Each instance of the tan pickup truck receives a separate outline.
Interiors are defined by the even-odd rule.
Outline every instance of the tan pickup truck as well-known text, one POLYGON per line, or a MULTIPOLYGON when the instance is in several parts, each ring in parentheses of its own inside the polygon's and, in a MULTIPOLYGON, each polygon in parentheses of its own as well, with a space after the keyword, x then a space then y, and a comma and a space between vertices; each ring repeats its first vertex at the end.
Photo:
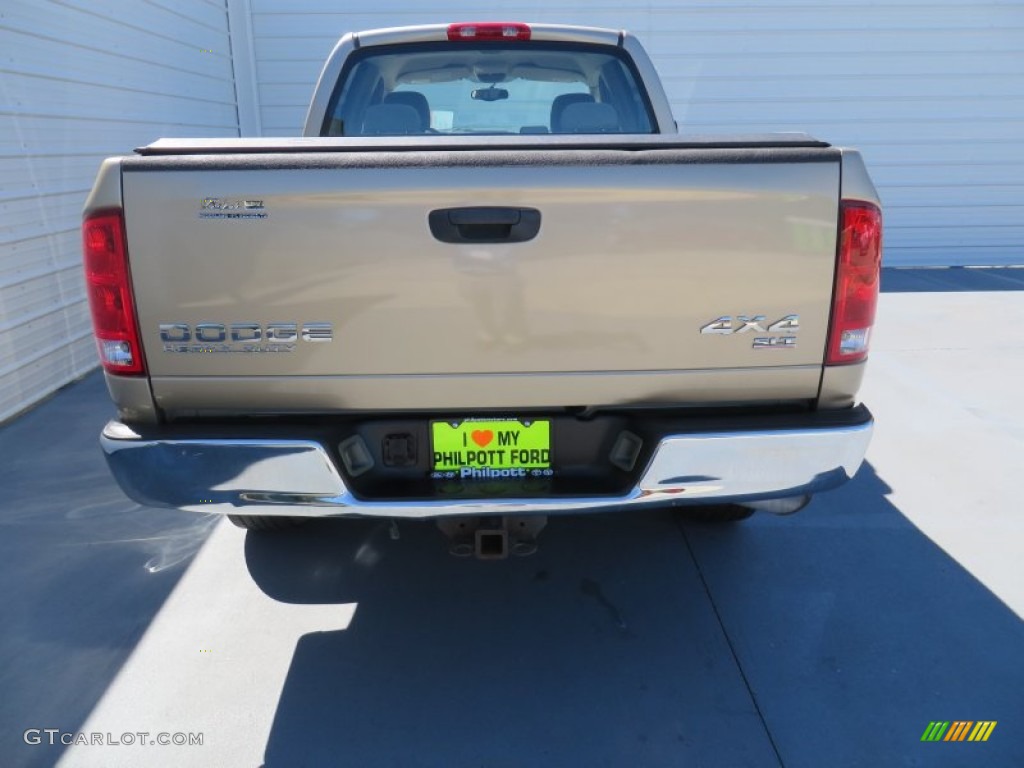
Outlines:
POLYGON ((104 162, 83 214, 85 268, 100 356, 119 418, 105 426, 101 440, 113 473, 126 493, 142 504, 228 514, 244 528, 271 528, 322 515, 433 518, 483 530, 483 548, 502 553, 509 519, 533 531, 546 514, 671 505, 712 520, 740 519, 756 509, 790 513, 858 471, 872 430, 871 413, 856 401, 877 301, 881 240, 881 207, 859 154, 800 134, 709 136, 679 132, 653 66, 635 37, 621 31, 547 25, 472 23, 379 30, 343 36, 322 70, 301 139, 164 140, 104 162))

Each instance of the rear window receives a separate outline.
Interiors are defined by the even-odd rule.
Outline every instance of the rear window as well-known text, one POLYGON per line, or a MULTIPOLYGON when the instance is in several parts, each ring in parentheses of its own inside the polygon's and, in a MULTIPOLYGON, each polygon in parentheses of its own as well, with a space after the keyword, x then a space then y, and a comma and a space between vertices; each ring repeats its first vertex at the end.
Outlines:
POLYGON ((321 136, 552 134, 651 133, 655 132, 647 96, 627 54, 611 46, 532 42, 443 43, 371 47, 354 53, 347 62, 329 106, 321 136))

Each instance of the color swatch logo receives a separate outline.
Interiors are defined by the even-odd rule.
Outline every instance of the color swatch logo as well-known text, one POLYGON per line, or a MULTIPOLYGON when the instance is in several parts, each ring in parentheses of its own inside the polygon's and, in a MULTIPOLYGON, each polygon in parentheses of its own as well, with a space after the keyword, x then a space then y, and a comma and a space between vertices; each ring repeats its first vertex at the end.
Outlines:
POLYGON ((998 721, 931 721, 921 737, 921 741, 987 741, 998 721))

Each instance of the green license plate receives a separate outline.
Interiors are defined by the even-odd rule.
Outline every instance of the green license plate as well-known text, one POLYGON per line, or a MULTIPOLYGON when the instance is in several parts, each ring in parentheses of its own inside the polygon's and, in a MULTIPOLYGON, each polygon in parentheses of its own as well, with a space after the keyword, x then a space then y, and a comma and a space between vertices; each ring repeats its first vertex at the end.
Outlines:
MULTIPOLYGON (((468 419, 459 422, 435 421, 431 423, 432 458, 434 472, 453 472, 464 478, 497 476, 485 470, 546 470, 551 468, 551 439, 550 420, 506 419, 498 420, 468 419)), ((502 472, 500 476, 514 476, 510 473, 502 472)), ((525 476, 526 473, 515 472, 515 476, 525 476)))

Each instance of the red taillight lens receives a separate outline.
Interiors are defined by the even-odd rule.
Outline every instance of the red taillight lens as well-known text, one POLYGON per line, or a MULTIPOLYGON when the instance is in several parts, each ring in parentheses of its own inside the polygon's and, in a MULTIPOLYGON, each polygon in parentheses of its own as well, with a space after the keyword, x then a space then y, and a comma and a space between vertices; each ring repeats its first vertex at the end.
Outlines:
POLYGON ((874 322, 879 289, 881 261, 882 231, 881 211, 874 204, 852 201, 842 201, 840 212, 840 236, 831 328, 828 345, 827 364, 832 365, 860 362, 867 357, 870 333, 874 322))
POLYGON ((449 41, 474 41, 513 40, 529 40, 531 36, 531 30, 528 24, 509 22, 485 22, 481 23, 457 23, 449 25, 447 35, 449 41))
POLYGON ((108 372, 121 375, 139 375, 145 372, 140 347, 129 273, 123 216, 120 211, 99 211, 86 217, 83 223, 83 248, 86 286, 101 363, 108 372))

